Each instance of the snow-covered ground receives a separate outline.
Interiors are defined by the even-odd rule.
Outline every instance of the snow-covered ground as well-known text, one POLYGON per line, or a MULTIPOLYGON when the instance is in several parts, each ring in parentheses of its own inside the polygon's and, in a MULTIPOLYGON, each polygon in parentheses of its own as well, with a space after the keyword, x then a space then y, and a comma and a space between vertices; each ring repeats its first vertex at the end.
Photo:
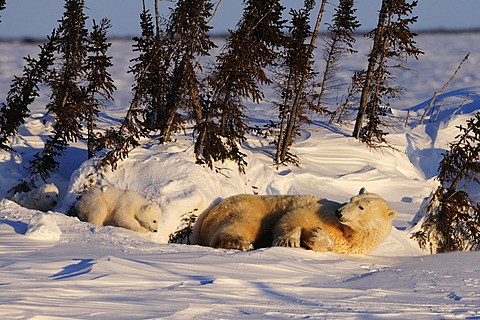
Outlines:
MULTIPOLYGON (((44 213, 24 208, 6 199, 0 201, 0 319, 364 319, 480 319, 480 253, 471 251, 428 256, 409 237, 410 224, 424 200, 436 186, 435 176, 441 154, 458 133, 457 127, 480 110, 480 34, 436 34, 419 36, 418 45, 427 53, 418 61, 410 61, 411 73, 398 74, 398 83, 409 90, 394 106, 396 115, 405 119, 410 108, 408 124, 399 123, 387 138, 399 151, 389 149, 371 150, 350 137, 351 127, 328 125, 328 119, 318 118, 305 129, 291 151, 299 155, 300 167, 273 167, 269 154, 273 151, 267 140, 250 135, 244 147, 249 163, 245 175, 240 175, 233 163, 217 164, 215 172, 194 163, 192 140, 190 136, 178 135, 176 143, 164 145, 149 144, 132 152, 130 158, 120 163, 117 171, 97 173, 93 182, 132 189, 157 202, 163 210, 163 220, 158 234, 145 236, 120 228, 94 226, 65 215, 94 170, 91 161, 86 161, 85 143, 74 143, 61 160, 61 170, 51 178, 61 189, 62 203, 52 212, 44 213), (182 218, 193 213, 201 213, 211 205, 228 196, 239 193, 282 194, 312 194, 343 202, 358 192, 361 186, 384 197, 400 214, 394 222, 395 228, 386 241, 369 255, 349 256, 285 248, 269 248, 245 252, 221 250, 193 245, 167 244, 169 235, 181 225, 182 218), (445 93, 438 98, 444 103, 437 117, 438 107, 422 126, 417 124, 434 92, 441 88, 468 51, 471 56, 445 93), (461 110, 456 109, 469 95, 461 110)), ((12 143, 19 153, 0 152, 0 198, 26 174, 24 167, 41 147, 49 131, 51 122, 43 107, 48 97, 44 94, 32 107, 32 115, 12 143)), ((111 51, 115 58, 115 66, 111 71, 118 89, 115 102, 103 113, 99 126, 103 128, 118 124, 131 98, 131 76, 126 74, 130 59, 134 57, 129 41, 116 41, 111 51)), ((37 52, 36 44, 0 43, 0 92, 7 93, 13 75, 19 75, 23 64, 22 57, 37 52)), ((345 60, 342 74, 347 80, 350 70, 364 67, 369 41, 359 38, 360 53, 345 60)), ((259 124, 273 116, 267 102, 257 105, 249 104, 249 116, 259 124)))

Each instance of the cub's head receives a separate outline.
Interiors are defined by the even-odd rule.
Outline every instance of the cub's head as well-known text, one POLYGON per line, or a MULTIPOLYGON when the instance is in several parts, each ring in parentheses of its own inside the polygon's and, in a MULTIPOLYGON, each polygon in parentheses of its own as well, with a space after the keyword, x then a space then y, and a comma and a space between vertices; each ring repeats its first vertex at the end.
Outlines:
POLYGON ((352 197, 349 203, 346 204, 335 212, 336 217, 340 223, 348 226, 355 230, 356 229, 381 229, 390 231, 392 224, 392 220, 397 216, 397 212, 389 207, 386 201, 378 195, 372 193, 368 193, 363 187, 357 196, 352 197))
POLYGON ((57 187, 53 184, 45 184, 38 188, 33 191, 33 198, 35 205, 36 209, 43 211, 47 211, 53 209, 57 204, 59 195, 59 191, 57 187))
POLYGON ((136 217, 139 222, 141 226, 147 229, 152 232, 157 232, 158 230, 158 225, 161 215, 161 211, 157 204, 151 203, 141 207, 140 212, 137 213, 136 217))

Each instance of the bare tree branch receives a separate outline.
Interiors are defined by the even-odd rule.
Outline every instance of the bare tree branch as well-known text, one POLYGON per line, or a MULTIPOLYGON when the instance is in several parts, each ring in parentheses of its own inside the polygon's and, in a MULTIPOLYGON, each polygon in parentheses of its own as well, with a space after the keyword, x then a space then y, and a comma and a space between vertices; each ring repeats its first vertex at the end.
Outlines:
POLYGON ((208 25, 213 20, 217 13, 220 5, 223 1, 224 0, 219 0, 216 5, 213 13, 211 17, 206 23, 208 25))
POLYGON ((433 97, 430 101, 429 105, 422 116, 419 122, 419 125, 423 124, 423 122, 426 116, 433 106, 434 103, 438 95, 442 93, 448 86, 455 77, 459 71, 464 62, 468 59, 470 53, 468 53, 464 58, 457 68, 452 76, 445 84, 441 89, 440 91, 434 93, 433 97))

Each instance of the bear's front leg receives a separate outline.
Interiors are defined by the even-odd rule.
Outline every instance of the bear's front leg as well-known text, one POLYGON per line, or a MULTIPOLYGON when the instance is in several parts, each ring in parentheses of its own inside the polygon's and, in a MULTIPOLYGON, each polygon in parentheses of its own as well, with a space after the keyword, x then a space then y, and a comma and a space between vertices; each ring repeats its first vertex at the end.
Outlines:
POLYGON ((135 219, 131 218, 125 218, 125 217, 121 219, 117 219, 116 224, 117 226, 144 234, 149 233, 149 230, 140 225, 139 221, 135 219))
POLYGON ((310 229, 304 229, 302 236, 302 243, 308 248, 314 251, 319 252, 324 252, 333 250, 335 243, 328 232, 324 229, 320 227, 315 227, 310 229))
POLYGON ((301 243, 301 237, 302 231, 301 227, 295 227, 293 228, 288 230, 284 230, 280 233, 277 233, 272 243, 273 246, 279 246, 288 247, 299 248, 301 243))
POLYGON ((254 249, 254 242, 258 231, 256 227, 251 225, 247 223, 226 223, 219 229, 213 237, 209 245, 215 248, 227 249, 236 250, 250 250, 254 249))
POLYGON ((240 250, 244 251, 249 250, 253 250, 254 248, 253 244, 249 241, 247 240, 243 237, 238 235, 222 234, 216 238, 216 239, 212 247, 233 250, 240 250))

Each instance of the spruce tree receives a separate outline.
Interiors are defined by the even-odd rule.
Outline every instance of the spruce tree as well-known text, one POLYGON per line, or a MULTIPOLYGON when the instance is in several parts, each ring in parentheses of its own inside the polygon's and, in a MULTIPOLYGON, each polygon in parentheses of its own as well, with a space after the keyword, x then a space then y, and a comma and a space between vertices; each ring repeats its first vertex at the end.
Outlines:
POLYGON ((423 248, 428 249, 433 253, 438 253, 463 250, 480 250, 480 203, 475 203, 469 194, 469 188, 475 189, 474 184, 478 188, 480 184, 480 112, 477 112, 474 118, 468 119, 466 127, 459 126, 460 134, 456 137, 456 141, 450 144, 449 149, 445 154, 439 165, 439 174, 437 178, 440 185, 433 194, 427 206, 427 212, 419 231, 413 235, 423 248))
POLYGON ((59 56, 57 60, 60 67, 51 71, 46 81, 51 90, 50 101, 45 108, 54 115, 53 135, 48 138, 42 152, 34 155, 34 160, 30 162, 29 172, 34 176, 39 175, 44 181, 48 178, 51 172, 57 170, 59 165, 55 157, 60 156, 71 142, 77 141, 81 136, 82 125, 80 121, 84 119, 86 95, 80 84, 84 74, 84 62, 87 52, 87 44, 88 31, 85 26, 86 19, 83 0, 65 0, 65 12, 60 22, 57 41, 53 44, 59 56))
POLYGON ((112 66, 112 57, 107 55, 107 51, 111 47, 111 43, 107 43, 107 31, 111 27, 109 19, 102 19, 99 24, 93 21, 93 29, 89 36, 87 47, 87 56, 85 60, 85 69, 86 75, 85 79, 86 83, 84 88, 86 100, 84 114, 87 130, 87 144, 88 158, 90 158, 103 147, 100 141, 100 137, 94 133, 95 123, 101 109, 105 108, 106 101, 113 101, 113 93, 116 89, 114 85, 113 80, 107 69, 112 66))
POLYGON ((164 98, 166 94, 164 77, 165 79, 168 75, 167 69, 169 58, 165 53, 161 40, 161 35, 156 33, 155 28, 151 14, 144 8, 140 15, 140 24, 142 32, 141 36, 133 38, 134 42, 133 49, 139 56, 131 60, 136 63, 130 68, 129 72, 134 74, 133 94, 133 98, 121 125, 118 129, 112 128, 106 131, 102 139, 102 145, 106 148, 111 148, 101 160, 98 166, 103 167, 110 166, 112 170, 116 169, 117 162, 126 158, 131 150, 139 146, 139 139, 148 137, 156 120, 152 114, 153 110, 157 110, 156 117, 163 106, 164 98))
POLYGON ((357 117, 353 133, 354 137, 372 145, 376 142, 386 142, 384 137, 387 133, 382 128, 387 125, 383 119, 391 113, 387 100, 399 97, 404 88, 392 86, 391 83, 395 78, 392 72, 393 69, 402 69, 408 56, 418 57, 422 52, 416 46, 414 39, 416 34, 410 31, 410 24, 417 22, 417 17, 409 17, 418 1, 409 3, 405 0, 383 0, 379 16, 377 28, 368 34, 373 40, 373 46, 369 56, 367 69, 362 76, 364 80, 357 117), (393 60, 397 64, 391 65, 387 64, 393 60), (363 124, 365 117, 367 121, 365 127, 363 124))
MULTIPOLYGON (((289 148, 293 142, 295 136, 299 135, 299 127, 301 123, 310 121, 305 114, 307 108, 313 105, 313 93, 305 87, 312 87, 315 74, 311 66, 314 46, 313 44, 316 34, 311 32, 309 16, 315 5, 315 1, 309 0, 305 0, 303 9, 297 10, 291 10, 292 21, 289 29, 290 35, 285 42, 285 48, 284 59, 281 63, 284 67, 285 71, 277 79, 278 95, 280 99, 277 105, 280 121, 278 125, 278 133, 276 141, 276 149, 275 162, 278 164, 287 162, 296 163, 295 156, 289 152, 289 148), (308 42, 309 37, 313 40, 308 42)), ((323 0, 320 12, 323 13, 325 2, 323 0)))
POLYGON ((325 66, 321 81, 318 85, 320 89, 317 99, 317 105, 320 107, 328 98, 330 92, 339 90, 343 83, 339 83, 339 81, 336 77, 340 64, 340 60, 344 54, 353 53, 358 52, 352 48, 356 40, 353 36, 354 32, 360 25, 355 16, 356 9, 354 8, 355 0, 340 0, 333 16, 333 24, 329 25, 324 45, 323 58, 325 62, 325 66))
POLYGON ((235 31, 231 32, 226 41, 224 49, 218 57, 215 65, 207 78, 207 89, 204 96, 202 118, 195 128, 198 135, 195 146, 195 152, 198 163, 205 163, 211 168, 214 161, 234 160, 242 172, 246 164, 244 155, 240 150, 240 145, 245 139, 245 135, 249 130, 245 118, 245 100, 249 99, 254 102, 258 102, 263 99, 263 94, 260 88, 262 84, 270 83, 270 79, 265 75, 265 68, 274 63, 278 55, 276 49, 282 45, 283 41, 282 29, 284 22, 281 16, 283 8, 278 0, 247 0, 243 15, 235 31))
MULTIPOLYGON (((0 0, 0 11, 4 10, 6 7, 6 0, 0 0)), ((1 19, 0 21, 1 23, 1 19)))
POLYGON ((94 144, 97 139, 93 133, 94 123, 99 111, 105 104, 106 100, 111 100, 114 88, 112 79, 106 69, 111 66, 111 57, 106 56, 106 52, 111 45, 107 43, 106 32, 110 26, 109 21, 105 19, 98 25, 94 22, 93 30, 90 36, 85 26, 87 18, 84 12, 85 5, 84 0, 66 0, 64 5, 65 11, 59 23, 59 27, 53 31, 47 42, 40 46, 40 53, 37 59, 29 57, 25 58, 27 64, 23 71, 23 76, 14 78, 11 88, 7 95, 6 102, 2 103, 0 121, 0 148, 9 150, 8 141, 9 137, 18 134, 18 128, 29 114, 29 106, 39 95, 40 84, 50 89, 50 100, 46 107, 47 111, 54 116, 54 120, 52 135, 48 137, 43 150, 34 155, 34 159, 30 162, 29 171, 31 176, 30 185, 34 185, 39 178, 45 180, 50 176, 51 172, 58 169, 59 164, 56 158, 64 152, 70 143, 83 138, 84 120, 87 124, 87 134, 89 157, 93 154, 94 144))
POLYGON ((171 62, 171 50, 165 42, 165 37, 163 33, 163 29, 155 23, 152 16, 148 10, 144 10, 140 15, 140 25, 142 32, 141 36, 132 38, 135 42, 133 51, 138 53, 138 57, 131 60, 135 63, 128 72, 133 74, 135 79, 133 87, 135 94, 135 98, 132 102, 132 106, 138 111, 133 112, 144 118, 144 121, 139 121, 138 125, 141 126, 145 125, 149 130, 153 130, 159 127, 160 119, 165 118, 165 101, 168 90, 167 85, 167 80, 169 76, 169 69, 171 62))
POLYGON ((136 63, 130 70, 135 76, 134 97, 123 123, 119 130, 110 130, 106 137, 106 145, 114 147, 102 160, 100 166, 110 165, 115 170, 117 161, 125 158, 131 150, 139 145, 139 139, 148 137, 151 132, 158 131, 159 136, 158 140, 162 143, 169 141, 172 133, 182 127, 185 115, 179 111, 185 111, 187 119, 193 119, 197 120, 201 118, 200 83, 196 73, 199 67, 198 60, 202 57, 208 55, 210 50, 214 45, 207 33, 211 28, 206 24, 213 6, 210 1, 202 0, 188 1, 182 0, 177 2, 163 28, 153 23, 153 18, 149 12, 144 10, 140 16, 141 20, 142 36, 134 38, 135 42, 134 50, 139 52, 139 56, 132 60, 136 63))
POLYGON ((51 36, 48 37, 48 42, 40 46, 40 52, 38 58, 36 59, 29 56, 25 57, 26 65, 23 70, 23 74, 21 77, 15 76, 12 84, 7 94, 6 101, 2 103, 0 110, 0 149, 7 150, 13 150, 9 145, 9 138, 18 134, 18 127, 25 122, 25 118, 29 116, 30 112, 29 107, 39 95, 39 85, 44 82, 50 68, 54 64, 55 60, 54 54, 55 50, 54 43, 58 42, 56 30, 54 30, 51 36))
POLYGON ((172 52, 172 69, 169 81, 169 90, 166 99, 166 116, 161 127, 162 141, 169 141, 171 133, 178 129, 183 120, 178 111, 182 108, 186 111, 189 116, 201 122, 202 115, 200 98, 199 94, 200 90, 200 82, 195 71, 198 67, 197 59, 209 55, 209 51, 216 46, 208 35, 208 31, 213 27, 207 26, 207 19, 211 16, 211 12, 213 5, 210 1, 200 0, 179 0, 170 17, 166 32, 167 41, 171 47, 176 49, 172 52))

